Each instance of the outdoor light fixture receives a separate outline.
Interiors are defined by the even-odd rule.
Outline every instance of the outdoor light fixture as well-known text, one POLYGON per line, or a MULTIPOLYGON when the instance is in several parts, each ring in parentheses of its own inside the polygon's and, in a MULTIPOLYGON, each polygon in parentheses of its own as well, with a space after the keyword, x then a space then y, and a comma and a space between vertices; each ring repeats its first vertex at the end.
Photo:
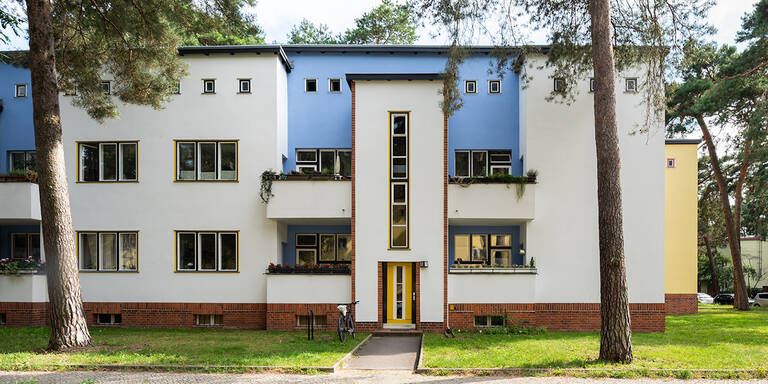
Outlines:
POLYGON ((521 244, 519 252, 520 255, 525 255, 526 253, 526 252, 523 245, 521 244))

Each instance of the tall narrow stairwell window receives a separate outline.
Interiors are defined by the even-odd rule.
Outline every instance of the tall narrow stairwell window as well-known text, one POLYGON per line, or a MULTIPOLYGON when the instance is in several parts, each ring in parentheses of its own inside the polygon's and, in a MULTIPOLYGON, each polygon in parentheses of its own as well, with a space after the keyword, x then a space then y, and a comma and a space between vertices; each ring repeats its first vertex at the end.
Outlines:
POLYGON ((409 245, 409 207, 408 202, 409 180, 409 116, 409 112, 390 112, 390 212, 390 248, 397 249, 407 249, 409 245))

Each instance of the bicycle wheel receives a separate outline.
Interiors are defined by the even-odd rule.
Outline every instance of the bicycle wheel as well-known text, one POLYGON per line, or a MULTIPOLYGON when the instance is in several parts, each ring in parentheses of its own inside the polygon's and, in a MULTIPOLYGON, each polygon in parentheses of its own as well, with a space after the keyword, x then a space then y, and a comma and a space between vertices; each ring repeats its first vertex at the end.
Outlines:
POLYGON ((338 323, 337 330, 340 342, 344 343, 346 339, 346 325, 345 318, 341 315, 338 319, 338 323))
POLYGON ((347 322, 346 326, 347 328, 347 332, 350 334, 353 339, 355 339, 355 333, 354 322, 351 315, 347 317, 347 322))

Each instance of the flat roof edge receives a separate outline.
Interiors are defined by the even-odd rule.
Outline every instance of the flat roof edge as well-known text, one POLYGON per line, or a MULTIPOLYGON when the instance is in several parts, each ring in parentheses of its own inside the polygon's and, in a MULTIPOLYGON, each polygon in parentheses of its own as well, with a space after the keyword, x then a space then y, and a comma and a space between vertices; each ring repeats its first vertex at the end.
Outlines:
POLYGON ((702 139, 698 138, 700 139, 665 139, 665 144, 698 144, 702 142, 702 139))
POLYGON ((355 81, 376 80, 441 80, 443 75, 440 73, 380 73, 358 74, 348 74, 346 74, 346 82, 350 84, 355 81))

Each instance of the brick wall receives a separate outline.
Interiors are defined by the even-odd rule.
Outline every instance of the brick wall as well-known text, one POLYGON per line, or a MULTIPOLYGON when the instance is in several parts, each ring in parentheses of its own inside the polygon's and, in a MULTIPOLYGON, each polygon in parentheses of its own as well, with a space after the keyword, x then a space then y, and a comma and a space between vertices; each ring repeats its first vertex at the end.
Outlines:
POLYGON ((48 324, 49 315, 48 310, 48 303, 11 302, 0 302, 0 313, 5 313, 6 317, 6 326, 43 326, 48 324))
POLYGON ((336 330, 338 319, 340 315, 337 307, 338 303, 311 304, 277 304, 271 303, 266 305, 266 329, 273 330, 307 329, 304 327, 299 327, 297 321, 297 316, 307 316, 309 310, 313 310, 314 316, 325 316, 326 320, 326 326, 315 325, 315 330, 336 330))
POLYGON ((698 312, 698 302, 697 293, 691 294, 665 294, 665 306, 667 314, 694 314, 698 312))

